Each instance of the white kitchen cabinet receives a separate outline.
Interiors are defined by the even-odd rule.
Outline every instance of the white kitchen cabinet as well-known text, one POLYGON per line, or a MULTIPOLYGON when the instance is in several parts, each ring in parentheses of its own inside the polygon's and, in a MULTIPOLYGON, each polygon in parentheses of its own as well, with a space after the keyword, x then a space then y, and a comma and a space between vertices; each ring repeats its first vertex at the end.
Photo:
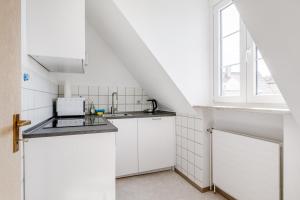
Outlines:
POLYGON ((27 29, 27 54, 34 58, 38 62, 50 71, 67 72, 83 72, 83 69, 86 52, 85 47, 85 0, 27 0, 26 18, 27 17, 26 23, 27 29))
POLYGON ((24 142, 24 158, 25 186, 25 200, 71 200, 80 199, 97 200, 102 199, 111 200, 115 200, 115 133, 97 133, 93 134, 86 134, 51 137, 31 138, 28 142, 24 142))
POLYGON ((116 134, 116 173, 117 177, 138 173, 138 143, 137 145, 138 140, 137 119, 133 118, 135 119, 119 119, 109 120, 118 128, 118 132, 116 134))
POLYGON ((138 119, 138 150, 139 168, 139 172, 143 172, 165 168, 169 167, 173 167, 175 164, 175 121, 174 117, 155 117, 153 118, 142 118, 138 119))

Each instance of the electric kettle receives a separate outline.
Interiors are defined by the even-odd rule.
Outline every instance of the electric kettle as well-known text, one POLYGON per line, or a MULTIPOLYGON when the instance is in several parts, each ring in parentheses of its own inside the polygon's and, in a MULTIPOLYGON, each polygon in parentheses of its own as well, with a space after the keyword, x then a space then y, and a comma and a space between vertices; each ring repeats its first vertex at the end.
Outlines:
POLYGON ((154 99, 150 99, 148 100, 146 100, 150 102, 151 101, 152 104, 152 108, 144 110, 144 112, 149 113, 154 113, 156 110, 158 106, 157 103, 158 102, 154 99))

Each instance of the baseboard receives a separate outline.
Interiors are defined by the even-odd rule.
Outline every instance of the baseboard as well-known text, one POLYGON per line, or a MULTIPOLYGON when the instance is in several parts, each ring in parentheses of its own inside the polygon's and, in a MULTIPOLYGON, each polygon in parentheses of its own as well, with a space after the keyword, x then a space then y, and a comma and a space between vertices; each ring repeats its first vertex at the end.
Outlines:
POLYGON ((198 185, 195 183, 185 175, 177 169, 175 167, 175 172, 181 176, 183 178, 189 183, 193 186, 198 190, 203 193, 204 193, 210 190, 210 187, 207 187, 203 188, 198 185))
POLYGON ((229 200, 238 200, 236 199, 230 195, 225 192, 221 189, 216 186, 215 189, 216 187, 216 192, 223 196, 224 197, 229 200))
POLYGON ((174 169, 174 167, 167 167, 165 168, 164 168, 153 170, 141 172, 137 173, 129 174, 122 176, 117 176, 116 179, 120 179, 125 178, 136 176, 145 175, 159 172, 168 171, 174 169))

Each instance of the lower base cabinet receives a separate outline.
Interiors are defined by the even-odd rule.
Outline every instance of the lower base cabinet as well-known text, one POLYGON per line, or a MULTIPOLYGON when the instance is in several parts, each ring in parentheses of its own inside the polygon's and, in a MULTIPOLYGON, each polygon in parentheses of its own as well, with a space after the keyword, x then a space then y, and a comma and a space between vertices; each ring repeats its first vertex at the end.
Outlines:
POLYGON ((116 136, 116 175, 119 177, 161 169, 175 166, 175 117, 154 117, 152 118, 143 118, 121 119, 116 119, 110 120, 118 129, 116 136))
POLYGON ((165 168, 175 166, 175 126, 174 117, 156 117, 154 118, 146 118, 138 119, 138 127, 139 133, 138 137, 139 171, 142 172, 165 168))
POLYGON ((113 120, 113 124, 117 127, 118 127, 118 131, 116 137, 116 176, 119 177, 124 176, 130 174, 134 174, 138 172, 138 147, 137 143, 138 137, 137 123, 137 119, 120 119, 116 120, 113 120))
POLYGON ((53 137, 31 138, 28 142, 24 142, 24 154, 25 200, 75 200, 79 199, 96 200, 102 199, 111 200, 115 200, 115 133, 97 133, 93 134, 73 135, 53 137))

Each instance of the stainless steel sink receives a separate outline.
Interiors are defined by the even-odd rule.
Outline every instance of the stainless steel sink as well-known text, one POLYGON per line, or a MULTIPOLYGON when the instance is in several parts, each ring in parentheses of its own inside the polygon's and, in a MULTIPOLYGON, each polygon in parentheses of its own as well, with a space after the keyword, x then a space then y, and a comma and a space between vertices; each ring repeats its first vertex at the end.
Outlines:
POLYGON ((103 117, 108 118, 120 117, 133 116, 132 114, 128 113, 116 113, 112 114, 110 113, 106 113, 108 114, 104 114, 103 117))

